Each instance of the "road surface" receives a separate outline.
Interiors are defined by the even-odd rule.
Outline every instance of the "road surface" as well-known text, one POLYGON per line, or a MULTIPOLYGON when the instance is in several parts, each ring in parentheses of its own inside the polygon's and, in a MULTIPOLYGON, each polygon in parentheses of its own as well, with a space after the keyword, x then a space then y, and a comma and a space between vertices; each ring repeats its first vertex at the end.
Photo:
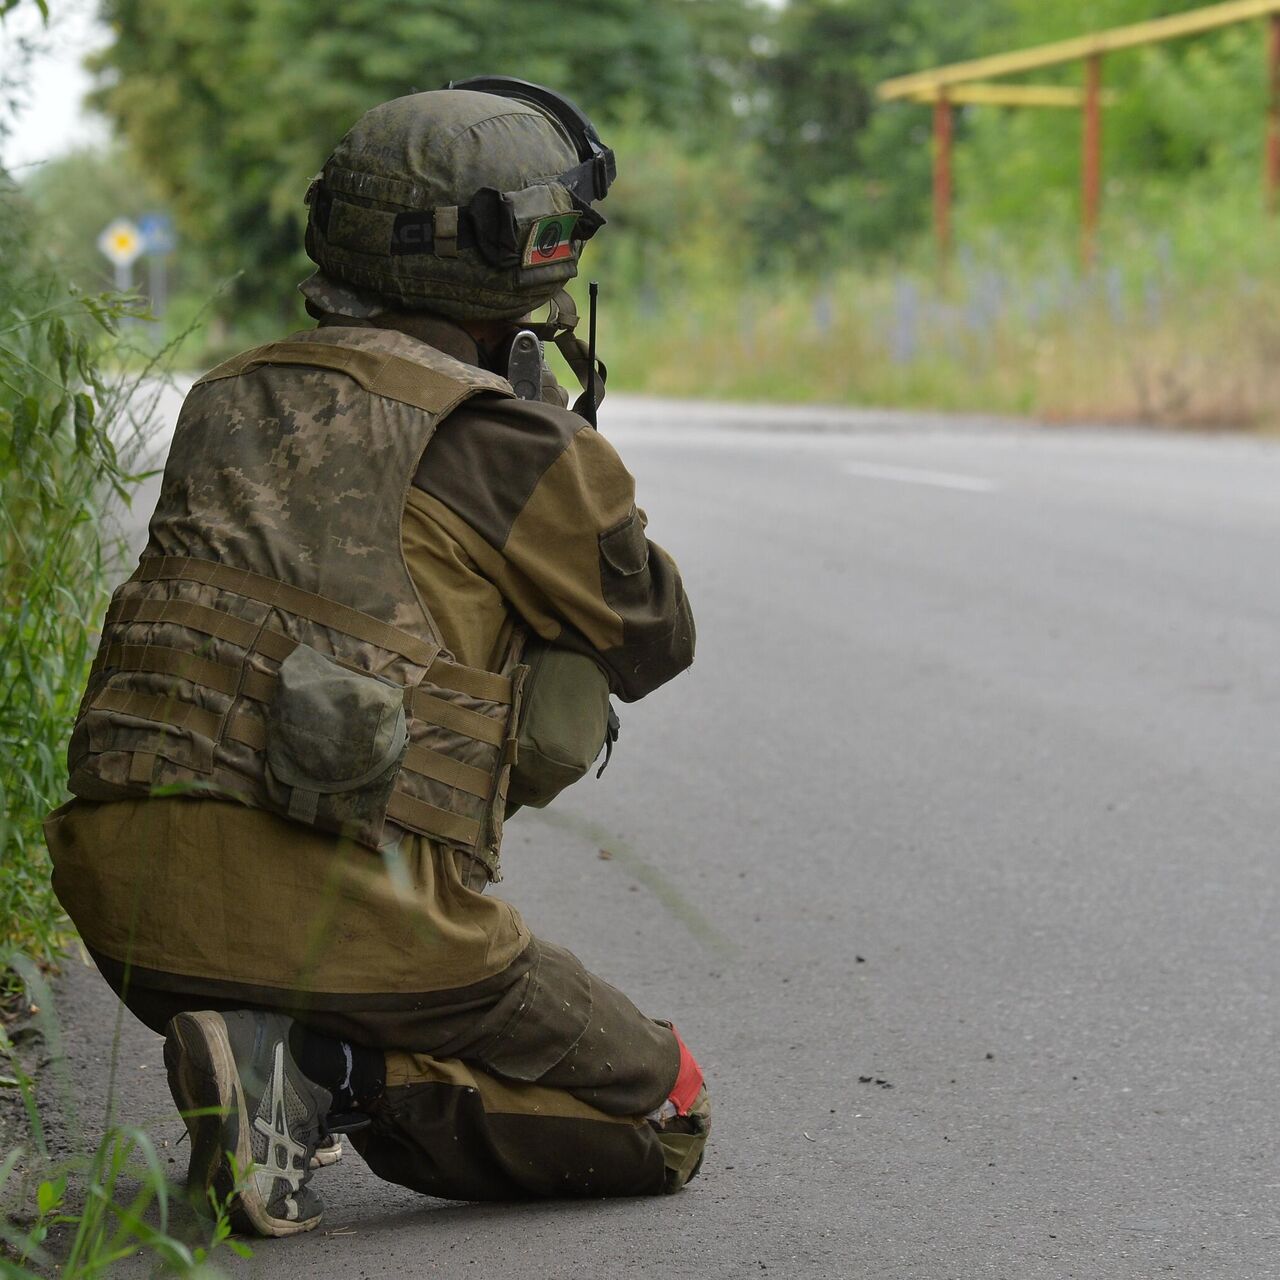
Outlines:
MULTIPOLYGON (((608 773, 510 824, 502 888, 537 932, 564 943, 653 1014, 672 1017, 707 1068, 716 1110, 705 1172, 673 1200, 506 1206, 450 1205, 376 1182, 354 1156, 316 1176, 328 1212, 310 1237, 256 1244, 252 1261, 222 1260, 232 1275, 272 1277, 917 1277, 926 1280, 1280 1276, 1280 1058, 1276 1040, 1280 927, 1280 445, 1251 439, 1032 428, 1006 423, 610 400, 601 422, 634 470, 653 534, 679 557, 699 622, 698 660, 689 674, 623 714, 623 737, 608 773)), ((92 972, 73 962, 61 993, 75 1083, 90 1134, 100 1112, 114 1016, 109 993, 92 972)), ((170 1114, 157 1037, 125 1023, 118 1108, 172 1146, 182 1127, 170 1114)))

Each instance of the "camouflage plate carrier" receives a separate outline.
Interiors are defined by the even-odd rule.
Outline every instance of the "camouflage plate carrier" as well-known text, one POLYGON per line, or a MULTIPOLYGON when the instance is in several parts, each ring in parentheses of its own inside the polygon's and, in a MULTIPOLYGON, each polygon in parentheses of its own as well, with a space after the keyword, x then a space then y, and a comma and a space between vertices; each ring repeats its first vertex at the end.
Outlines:
POLYGON ((303 333, 235 357, 196 382, 180 415, 147 545, 136 572, 113 596, 69 751, 70 791, 90 801, 175 793, 234 799, 378 848, 412 831, 474 856, 497 880, 501 825, 523 678, 519 630, 498 674, 454 663, 406 568, 401 545, 401 521, 409 484, 438 423, 456 405, 475 394, 513 395, 508 383, 393 330, 334 327, 303 333))

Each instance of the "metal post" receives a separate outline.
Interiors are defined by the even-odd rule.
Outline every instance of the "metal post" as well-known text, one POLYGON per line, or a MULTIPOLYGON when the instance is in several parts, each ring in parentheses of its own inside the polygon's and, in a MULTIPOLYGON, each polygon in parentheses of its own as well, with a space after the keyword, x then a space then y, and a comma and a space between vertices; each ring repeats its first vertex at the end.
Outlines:
POLYGON ((1101 195, 1101 151, 1102 129, 1101 90, 1101 55, 1095 54, 1087 58, 1085 64, 1085 95, 1083 109, 1082 184, 1082 263, 1086 270, 1092 267, 1096 256, 1097 232, 1101 195))
POLYGON ((1267 212, 1273 215, 1280 211, 1280 14, 1271 14, 1268 25, 1268 99, 1265 167, 1267 212))
POLYGON ((167 306, 167 272, 164 254, 154 253, 148 256, 148 277, 151 313, 155 319, 155 326, 159 331, 167 306))
POLYGON ((934 157, 933 176, 934 226, 940 264, 945 265, 950 257, 951 239, 952 169, 951 159, 953 135, 953 106, 943 93, 939 93, 934 104, 934 157))

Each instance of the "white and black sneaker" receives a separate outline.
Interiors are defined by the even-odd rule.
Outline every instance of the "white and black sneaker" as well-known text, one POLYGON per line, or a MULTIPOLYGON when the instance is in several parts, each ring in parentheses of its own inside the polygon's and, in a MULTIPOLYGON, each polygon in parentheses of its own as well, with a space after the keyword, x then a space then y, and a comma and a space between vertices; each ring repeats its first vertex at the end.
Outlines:
POLYGON ((321 1219, 322 1201, 307 1185, 332 1095, 305 1077, 294 1060, 287 1041, 291 1020, 282 1015, 246 1011, 218 1012, 179 1013, 167 1025, 164 1055, 171 1092, 187 1126, 192 1143, 187 1186, 203 1201, 211 1190, 220 1201, 229 1202, 232 1225, 238 1230, 268 1236, 286 1236, 315 1228, 321 1219))

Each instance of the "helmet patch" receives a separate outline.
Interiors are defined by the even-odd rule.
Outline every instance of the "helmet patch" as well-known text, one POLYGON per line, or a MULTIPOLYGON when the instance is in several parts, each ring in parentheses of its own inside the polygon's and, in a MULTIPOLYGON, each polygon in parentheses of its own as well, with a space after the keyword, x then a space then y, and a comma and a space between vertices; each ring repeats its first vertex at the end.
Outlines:
POLYGON ((396 215, 393 223, 390 250, 391 255, 424 254, 431 253, 434 248, 434 211, 405 211, 396 215))
POLYGON ((538 219, 531 228, 524 250, 523 263, 524 267, 536 267, 572 259, 575 255, 572 238, 572 233, 580 215, 576 212, 554 214, 538 219))

